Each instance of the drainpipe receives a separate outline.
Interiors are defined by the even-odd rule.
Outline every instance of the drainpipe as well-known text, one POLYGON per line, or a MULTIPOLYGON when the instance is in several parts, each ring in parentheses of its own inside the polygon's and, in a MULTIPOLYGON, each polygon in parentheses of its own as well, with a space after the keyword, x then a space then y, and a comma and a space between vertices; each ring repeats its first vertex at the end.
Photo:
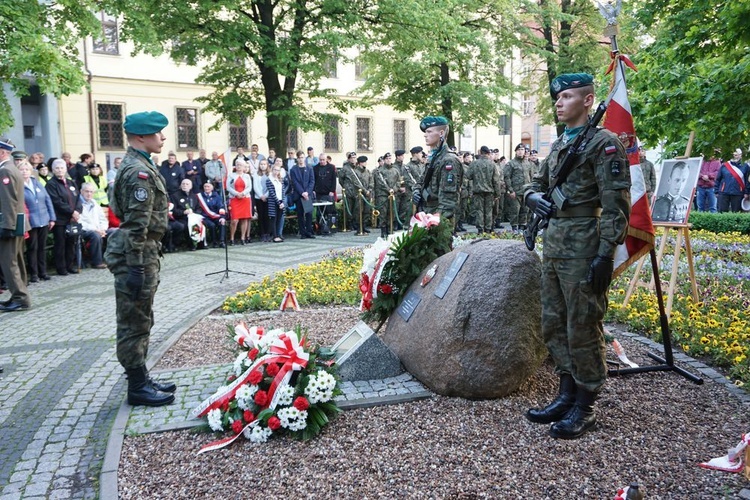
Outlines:
POLYGON ((88 48, 86 40, 84 38, 84 48, 83 52, 84 58, 84 69, 87 74, 87 96, 88 108, 89 124, 90 146, 90 151, 95 157, 95 132, 94 128, 95 120, 94 113, 93 98, 91 90, 91 86, 93 75, 88 65, 88 48))

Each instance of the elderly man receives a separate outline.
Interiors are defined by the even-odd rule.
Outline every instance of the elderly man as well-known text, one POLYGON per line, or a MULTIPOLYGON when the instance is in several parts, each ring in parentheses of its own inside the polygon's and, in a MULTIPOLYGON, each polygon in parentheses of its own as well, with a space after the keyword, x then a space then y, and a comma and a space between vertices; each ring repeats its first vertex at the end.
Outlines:
POLYGON ((82 227, 82 239, 89 244, 89 252, 91 256, 91 264, 94 269, 105 269, 108 267, 103 262, 102 251, 104 238, 107 236, 108 221, 100 205, 94 201, 94 194, 97 188, 93 183, 85 182, 82 186, 80 195, 82 207, 81 215, 79 222, 82 227))
POLYGON ((209 181, 203 184, 203 192, 196 196, 198 203, 196 213, 203 215, 203 222, 212 240, 212 247, 225 247, 226 217, 226 210, 222 196, 214 191, 213 186, 209 181))
POLYGON ((23 254, 23 240, 24 232, 30 228, 25 215, 24 181, 20 172, 13 162, 11 156, 14 146, 10 139, 0 138, 0 212, 2 216, 0 220, 0 267, 2 275, 11 294, 11 298, 0 303, 0 312, 10 312, 28 309, 32 303, 26 287, 27 277, 23 254))
POLYGON ((129 146, 115 183, 111 208, 121 222, 120 228, 110 236, 105 257, 110 271, 114 273, 117 321, 117 356, 128 377, 127 400, 132 405, 162 406, 174 402, 175 384, 154 382, 149 376, 146 365, 150 334, 154 319, 152 307, 159 282, 160 241, 167 228, 168 199, 165 182, 149 155, 161 152, 165 139, 162 131, 168 124, 167 117, 158 112, 141 112, 127 116, 123 125, 129 146))

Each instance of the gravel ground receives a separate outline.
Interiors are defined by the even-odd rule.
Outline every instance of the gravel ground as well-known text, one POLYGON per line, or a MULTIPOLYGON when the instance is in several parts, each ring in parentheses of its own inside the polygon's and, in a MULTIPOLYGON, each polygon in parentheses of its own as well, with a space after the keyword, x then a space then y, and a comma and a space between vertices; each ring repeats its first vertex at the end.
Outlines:
MULTIPOLYGON (((530 498, 570 499, 613 498, 618 488, 637 480, 650 498, 735 498, 748 483, 744 476, 699 469, 697 463, 723 454, 749 429, 750 417, 738 400, 714 382, 698 386, 673 373, 656 373, 610 378, 598 402, 599 427, 576 441, 553 440, 547 436, 547 426, 528 423, 522 414, 531 406, 549 401, 557 390, 550 365, 546 364, 512 396, 499 400, 472 401, 458 398, 437 397, 419 402, 347 411, 329 425, 319 437, 306 444, 282 437, 258 446, 242 439, 225 449, 196 456, 196 451, 216 436, 186 431, 125 437, 118 476, 120 498, 209 498, 305 497, 530 498)), ((189 359, 199 351, 201 363, 227 362, 232 356, 216 347, 224 342, 227 318, 208 317, 185 335, 160 362, 159 368, 195 365, 189 359)), ((343 332, 356 322, 357 312, 349 307, 280 315, 256 315, 247 322, 289 327, 299 322, 309 329, 311 339, 328 345, 340 337, 326 332, 343 332)), ((641 343, 620 339, 632 361, 650 364, 641 343)))

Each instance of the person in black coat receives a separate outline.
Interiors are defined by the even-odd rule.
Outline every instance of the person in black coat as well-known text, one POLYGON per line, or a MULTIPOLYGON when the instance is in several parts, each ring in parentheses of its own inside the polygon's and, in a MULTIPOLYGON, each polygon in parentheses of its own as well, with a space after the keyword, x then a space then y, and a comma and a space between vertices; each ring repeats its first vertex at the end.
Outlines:
POLYGON ((159 171, 164 178, 167 191, 170 196, 179 191, 181 183, 186 177, 185 171, 178 161, 174 152, 170 152, 167 159, 161 165, 159 171))
POLYGON ((85 176, 89 175, 89 169, 95 160, 92 154, 85 153, 80 156, 80 161, 68 169, 68 175, 75 183, 78 190, 80 189, 85 180, 85 176))
POLYGON ((52 201, 56 217, 55 224, 52 230, 54 241, 53 254, 57 275, 64 276, 70 273, 77 274, 78 270, 74 263, 75 257, 75 245, 77 236, 66 235, 66 227, 70 224, 77 224, 80 217, 82 206, 79 195, 79 191, 74 181, 67 176, 67 167, 64 160, 58 159, 53 162, 53 177, 49 179, 45 187, 52 201))

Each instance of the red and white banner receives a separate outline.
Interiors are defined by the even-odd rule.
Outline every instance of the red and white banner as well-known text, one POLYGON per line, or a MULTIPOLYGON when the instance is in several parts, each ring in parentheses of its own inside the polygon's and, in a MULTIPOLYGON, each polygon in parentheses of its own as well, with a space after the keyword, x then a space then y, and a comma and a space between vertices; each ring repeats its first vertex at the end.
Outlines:
POLYGON ((631 109, 628 98, 624 72, 625 65, 636 71, 634 64, 625 56, 620 54, 613 54, 613 61, 608 69, 607 74, 614 70, 613 88, 617 84, 617 90, 607 110, 603 126, 617 135, 625 147, 630 166, 631 182, 631 213, 626 241, 616 249, 614 260, 614 277, 618 276, 634 262, 654 248, 655 234, 648 198, 646 194, 645 183, 641 169, 638 150, 638 142, 636 137, 631 109))

